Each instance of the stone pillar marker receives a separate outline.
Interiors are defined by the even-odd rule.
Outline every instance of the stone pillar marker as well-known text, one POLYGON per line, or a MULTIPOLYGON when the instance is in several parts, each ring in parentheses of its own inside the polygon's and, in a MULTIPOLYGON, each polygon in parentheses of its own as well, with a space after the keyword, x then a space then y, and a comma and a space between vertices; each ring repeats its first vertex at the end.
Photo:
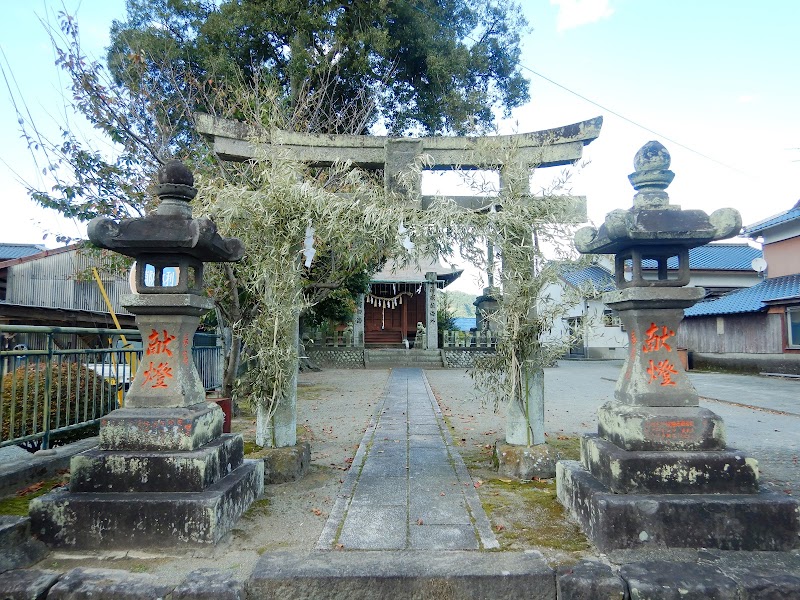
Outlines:
POLYGON ((668 151, 659 142, 649 142, 638 151, 634 160, 635 172, 628 177, 636 191, 632 209, 611 211, 599 229, 585 228, 576 233, 575 244, 581 253, 615 254, 615 291, 603 294, 603 303, 618 312, 629 336, 629 351, 615 389, 615 400, 598 409, 598 435, 584 435, 581 441, 581 461, 559 461, 557 469, 557 498, 567 507, 601 551, 625 548, 654 547, 716 548, 726 550, 788 550, 797 547, 800 530, 800 504, 793 498, 758 490, 758 462, 726 446, 723 418, 699 405, 699 397, 680 364, 675 341, 683 311, 704 297, 704 289, 686 286, 689 282, 688 249, 737 234, 741 227, 739 212, 725 207, 711 214, 670 204, 666 189, 673 178, 668 151), (644 278, 642 266, 644 260, 656 261, 657 279, 644 278), (677 275, 667 271, 667 259, 678 258, 677 275))
POLYGON ((192 174, 180 161, 169 161, 161 168, 156 192, 162 202, 152 215, 117 222, 100 216, 89 223, 88 234, 94 244, 135 258, 134 286, 137 293, 123 298, 123 305, 134 314, 142 336, 143 356, 123 406, 101 420, 99 447, 72 458, 69 490, 60 490, 39 498, 31 504, 32 532, 51 546, 79 548, 142 548, 214 544, 223 536, 264 489, 263 462, 243 460, 243 442, 241 434, 222 434, 223 412, 215 403, 206 401, 205 392, 191 355, 193 338, 201 316, 214 305, 203 291, 203 263, 236 261, 243 257, 244 247, 237 238, 222 238, 209 218, 193 219, 189 202, 196 196, 192 174), (164 274, 167 268, 178 268, 177 286, 166 285, 164 274), (155 275, 151 286, 145 276, 150 266, 155 275))

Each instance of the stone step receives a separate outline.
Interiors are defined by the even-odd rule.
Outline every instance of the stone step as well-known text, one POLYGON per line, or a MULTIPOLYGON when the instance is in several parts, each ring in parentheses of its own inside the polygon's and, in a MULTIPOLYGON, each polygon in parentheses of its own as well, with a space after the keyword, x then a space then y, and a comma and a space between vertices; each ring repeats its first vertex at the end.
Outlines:
POLYGON ((442 368, 443 366, 441 354, 439 350, 428 350, 386 349, 374 350, 365 350, 365 361, 369 367, 404 367, 431 368, 442 368))
POLYGON ((383 598, 455 598, 464 599, 503 598, 508 599, 555 598, 555 574, 538 552, 507 552, 499 553, 460 551, 414 552, 392 551, 318 552, 302 556, 286 553, 270 553, 262 556, 246 584, 247 598, 284 600, 314 598, 345 598, 352 600, 383 598))
POLYGON ((557 465, 557 494, 560 501, 580 523, 586 534, 602 553, 617 549, 669 548, 714 548, 722 550, 768 551, 790 551, 800 546, 800 503, 792 497, 763 491, 751 494, 615 494, 593 476, 578 461, 560 461, 557 465))
POLYGON ((613 493, 622 494, 745 494, 758 492, 758 466, 756 461, 745 456, 742 452, 731 449, 720 451, 626 451, 595 435, 584 435, 581 439, 581 458, 584 467, 613 493))
POLYGON ((30 508, 32 533, 50 546, 83 549, 142 549, 215 544, 232 529, 239 517, 263 491, 264 479, 264 465, 262 461, 245 460, 239 468, 201 492, 179 493, 172 492, 152 493, 100 493, 90 492, 72 493, 65 489, 56 491, 32 500, 30 508))
POLYGON ((30 530, 31 519, 27 517, 4 515, 0 515, 0 572, 29 566, 41 560, 47 552, 45 545, 31 537, 30 530))
POLYGON ((124 492, 200 492, 239 467, 243 459, 243 440, 240 434, 226 434, 197 450, 184 452, 132 452, 91 450, 73 457, 71 466, 70 491, 74 493, 81 492, 119 493, 124 492))

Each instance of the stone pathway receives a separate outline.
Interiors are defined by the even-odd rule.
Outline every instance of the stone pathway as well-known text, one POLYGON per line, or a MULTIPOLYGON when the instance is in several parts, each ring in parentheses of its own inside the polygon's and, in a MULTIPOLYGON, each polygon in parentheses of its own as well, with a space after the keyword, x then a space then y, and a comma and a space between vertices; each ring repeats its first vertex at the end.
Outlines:
POLYGON ((318 550, 473 550, 498 548, 498 543, 460 455, 452 446, 452 440, 437 403, 422 370, 415 368, 399 368, 393 370, 381 404, 370 422, 317 545, 318 550))

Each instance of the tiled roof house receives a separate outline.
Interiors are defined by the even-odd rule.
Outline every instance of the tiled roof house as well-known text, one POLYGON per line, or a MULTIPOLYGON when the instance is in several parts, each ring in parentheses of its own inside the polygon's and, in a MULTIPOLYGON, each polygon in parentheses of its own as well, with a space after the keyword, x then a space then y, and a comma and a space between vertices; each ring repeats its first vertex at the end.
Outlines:
POLYGON ((744 228, 744 235, 756 239, 761 238, 766 269, 763 280, 752 287, 731 292, 719 298, 702 302, 686 310, 686 318, 680 334, 680 342, 688 347, 696 365, 717 365, 744 370, 800 374, 800 202, 789 210, 744 228))

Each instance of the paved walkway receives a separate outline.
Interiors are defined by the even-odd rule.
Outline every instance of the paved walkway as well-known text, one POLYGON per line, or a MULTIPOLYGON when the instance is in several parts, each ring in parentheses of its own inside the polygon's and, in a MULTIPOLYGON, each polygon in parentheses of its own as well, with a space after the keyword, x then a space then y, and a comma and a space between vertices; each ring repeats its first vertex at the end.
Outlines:
POLYGON ((497 548, 498 544, 460 455, 452 446, 450 435, 423 371, 415 368, 398 368, 393 370, 381 404, 367 429, 317 545, 318 550, 472 550, 497 548))

